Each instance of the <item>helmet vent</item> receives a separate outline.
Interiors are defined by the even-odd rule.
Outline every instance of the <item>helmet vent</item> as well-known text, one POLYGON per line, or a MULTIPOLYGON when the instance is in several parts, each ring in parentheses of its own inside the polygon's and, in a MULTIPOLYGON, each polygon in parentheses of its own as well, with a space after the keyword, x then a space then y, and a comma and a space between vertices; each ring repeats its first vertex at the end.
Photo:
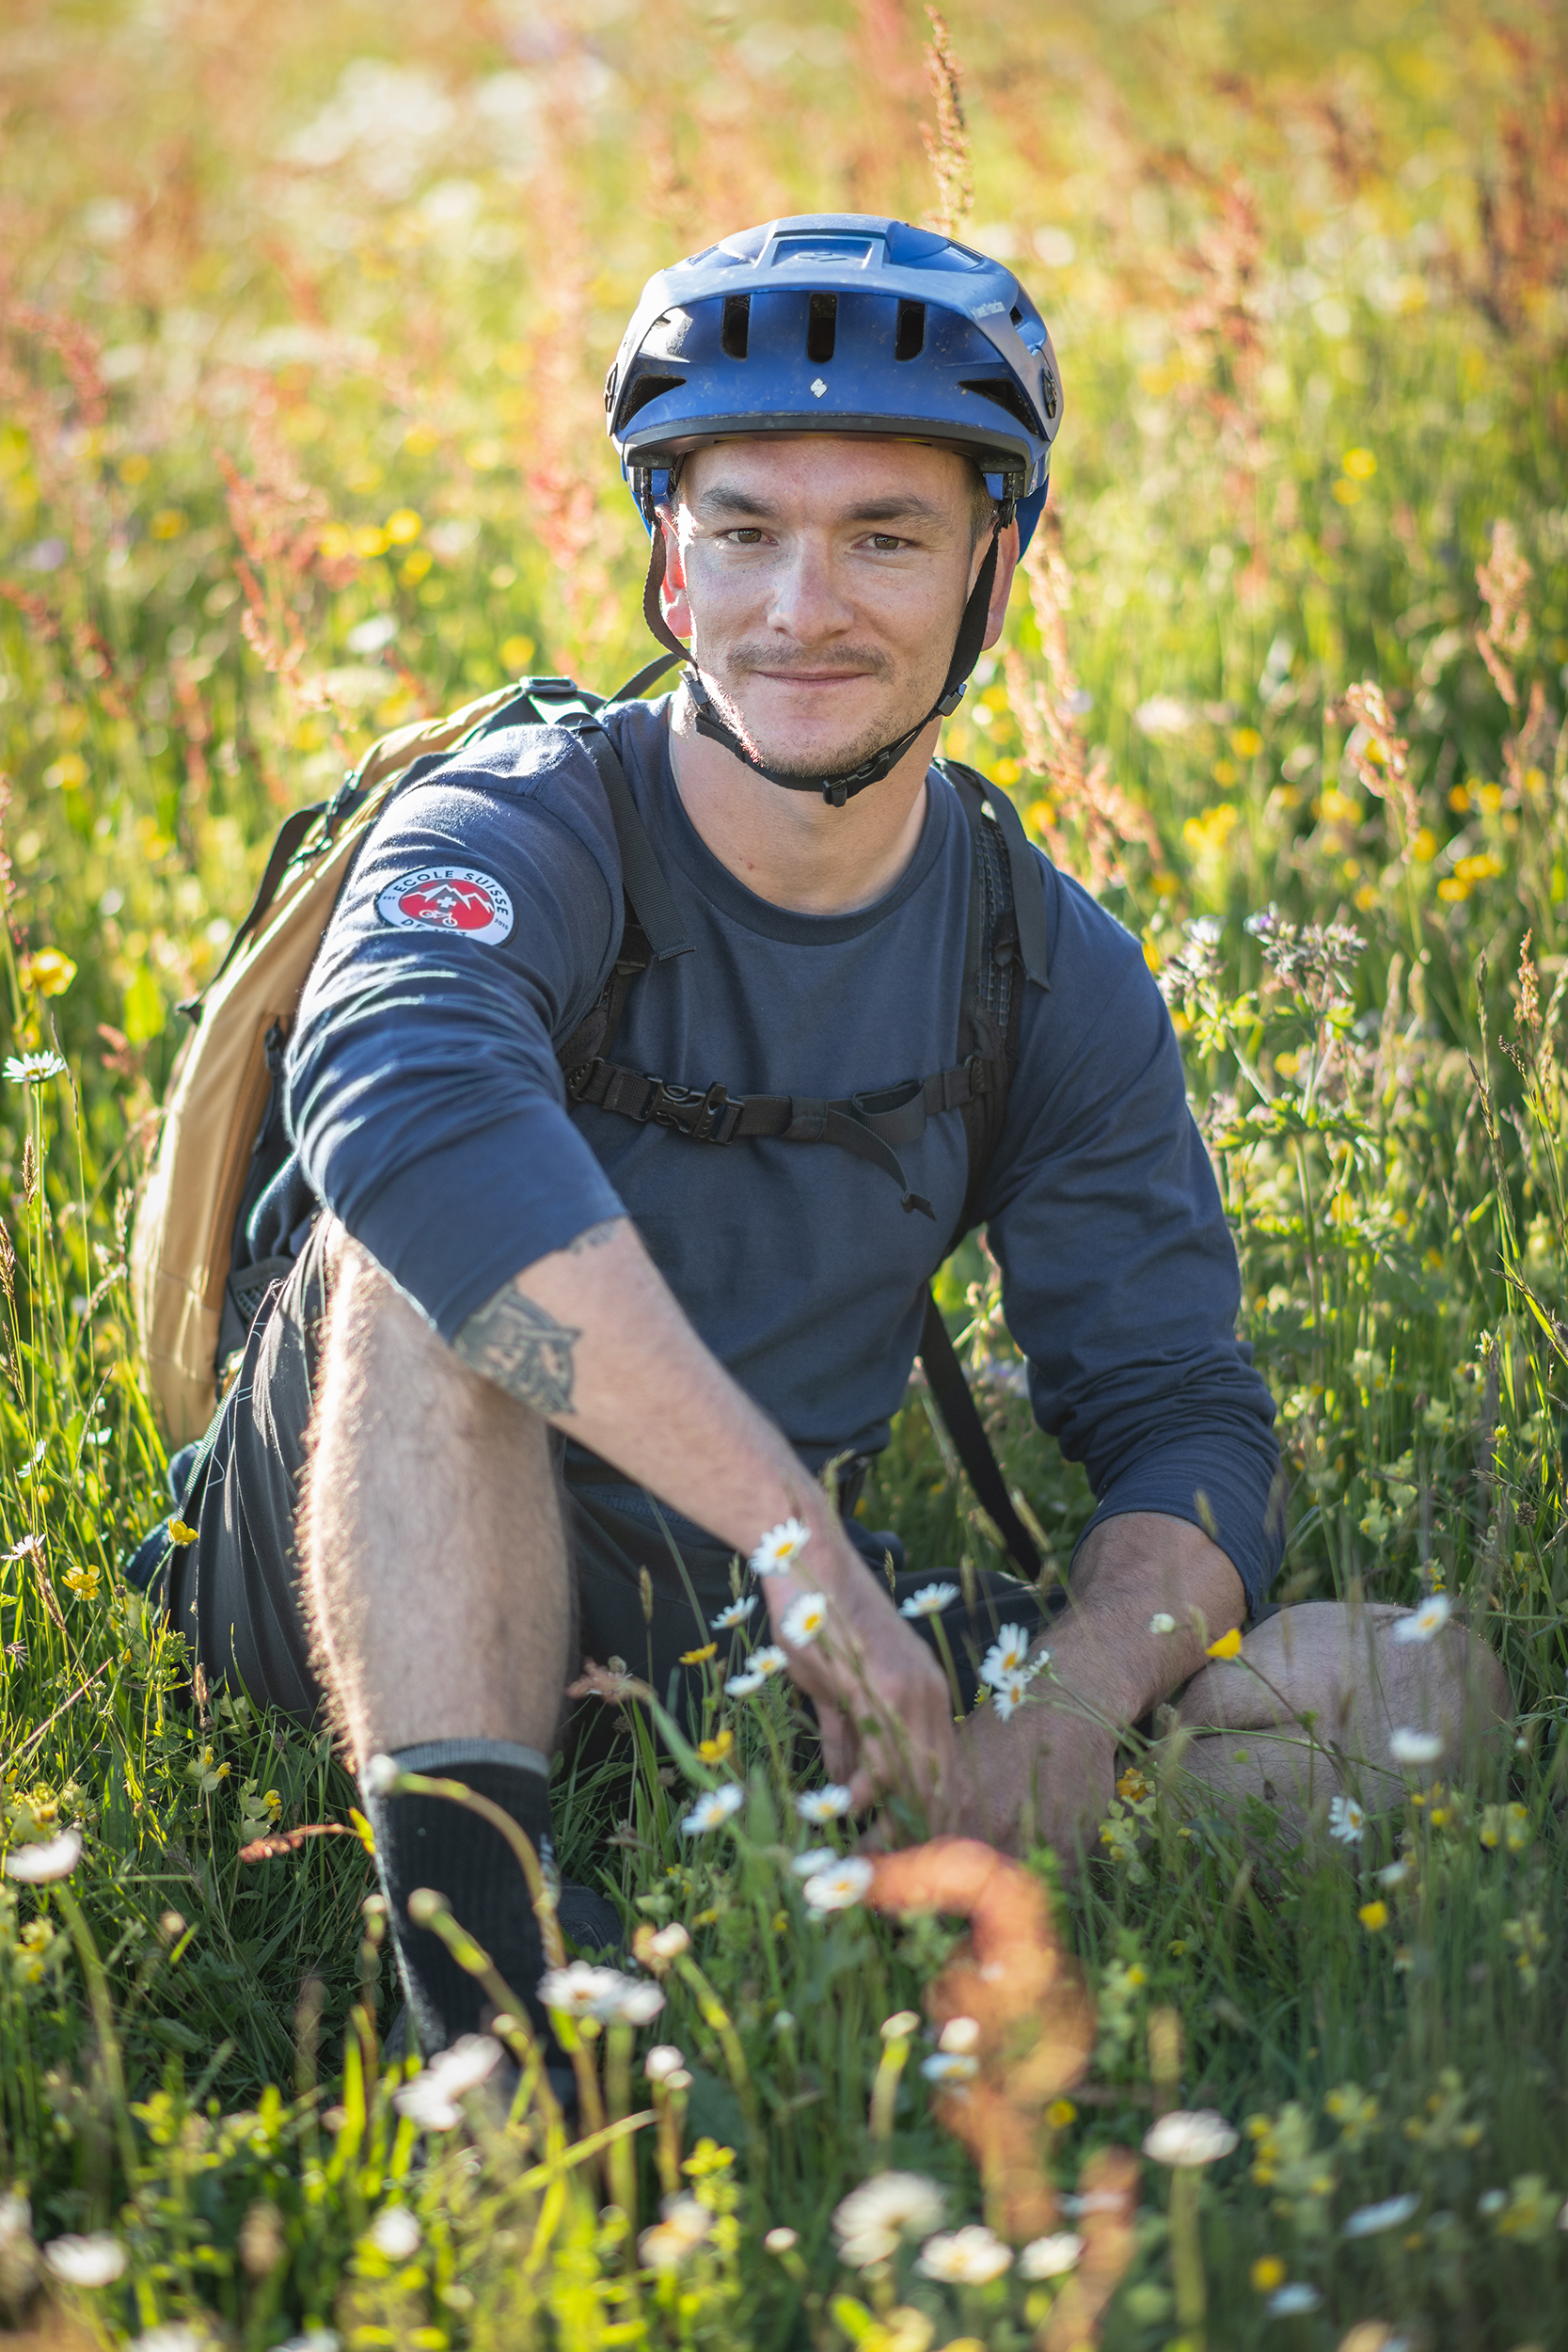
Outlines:
POLYGON ((623 432, 641 410, 666 393, 683 387, 687 379, 683 376, 651 370, 636 377, 626 389, 618 422, 618 429, 623 432))
POLYGON ((1016 326, 1022 326, 1023 318, 1023 312, 1019 305, 1014 305, 1009 313, 1011 323, 1016 326))
POLYGON ((1019 388, 1009 375, 963 381, 959 389, 989 400, 1008 413, 1029 435, 1043 437, 1040 423, 1019 388))
POLYGON ((726 357, 744 361, 748 354, 750 308, 750 294, 727 295, 723 300, 721 334, 721 348, 726 357))
POLYGON ((835 343, 837 297, 834 294, 813 293, 810 296, 806 345, 807 358, 819 364, 832 359, 835 343))
POLYGON ((904 361, 919 358, 924 346, 926 320, 926 305, 920 301, 900 300, 898 304, 895 334, 895 356, 896 361, 904 361))

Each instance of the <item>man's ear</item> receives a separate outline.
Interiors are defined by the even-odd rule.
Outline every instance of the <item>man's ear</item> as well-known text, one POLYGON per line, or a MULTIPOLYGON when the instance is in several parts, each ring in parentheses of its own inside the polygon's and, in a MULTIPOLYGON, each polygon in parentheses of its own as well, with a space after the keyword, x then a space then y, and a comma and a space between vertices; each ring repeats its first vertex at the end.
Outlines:
POLYGON ((694 628, 689 607, 682 545, 677 522, 673 509, 665 503, 657 508, 656 525, 663 533, 665 561, 664 578, 660 592, 661 610, 672 633, 689 640, 694 628))
POLYGON ((999 641, 1003 630, 1011 589, 1020 559, 1020 534, 1016 518, 998 535, 996 569, 982 647, 988 650, 999 641))

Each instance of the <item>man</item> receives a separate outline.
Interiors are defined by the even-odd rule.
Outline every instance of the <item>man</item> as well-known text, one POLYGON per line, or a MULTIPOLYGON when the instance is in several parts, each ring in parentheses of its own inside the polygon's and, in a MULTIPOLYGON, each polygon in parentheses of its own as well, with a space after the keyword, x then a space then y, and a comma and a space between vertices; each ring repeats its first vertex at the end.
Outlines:
MULTIPOLYGON (((863 1810, 892 1791, 922 1816, 1012 1844, 1026 1831, 1076 1846, 1110 1799, 1117 1732, 1197 1674, 1195 1721, 1245 1722, 1245 1692, 1214 1691, 1204 1650, 1261 1605, 1281 1552, 1271 1400, 1233 1335, 1238 1272, 1167 1017, 1135 943, 1006 824, 1020 950, 1006 984, 1016 1054, 1003 1129, 976 1174, 962 1107, 981 1084, 953 1046, 974 989, 971 874, 997 854, 974 806, 931 765, 942 716, 1002 627, 1019 552, 1042 506, 1061 394, 1045 326, 1009 271, 931 234, 881 219, 825 215, 747 231, 652 281, 609 379, 609 426, 653 536, 649 620, 691 666, 673 697, 610 709, 598 740, 557 727, 501 727, 409 781, 369 839, 322 947, 289 1054, 292 1162, 258 1212, 259 1253, 298 1254, 294 1274, 257 1324, 224 1410, 194 1548, 171 1598, 209 1673, 309 1716, 325 1692, 361 1770, 373 1755, 459 1777, 547 1836, 546 1761, 579 1660, 619 1655, 663 1691, 731 1600, 730 1560, 757 1557, 766 1623, 819 1720, 826 1766, 863 1810), (1037 1413, 1099 1494, 1044 1681, 1021 1708, 982 1707, 961 1728, 912 1590, 817 1480, 830 1459, 875 1454, 905 1391, 928 1279, 966 1218, 987 1225, 1037 1413), (714 1150, 735 1099, 784 1111, 714 1150), (628 903, 661 943, 627 985, 628 903), (823 1595, 824 1635, 790 1641, 791 1605, 823 1595), (606 785, 606 742, 629 785, 630 818, 606 785), (606 987, 620 986, 616 1037, 601 1051, 606 987)), ((434 1882, 519 1989, 540 1972, 526 1889, 483 1821, 448 1804, 372 1790, 367 1798, 411 2005, 427 2050, 478 2023, 478 1994, 404 1909, 413 1887, 434 1882)), ((1030 1587, 993 1578, 975 1607, 947 1613, 967 1701, 1000 1614, 1039 1649, 1049 1610, 1030 1587)), ((1312 1675, 1268 1628, 1272 1681, 1299 1708, 1312 1675)))

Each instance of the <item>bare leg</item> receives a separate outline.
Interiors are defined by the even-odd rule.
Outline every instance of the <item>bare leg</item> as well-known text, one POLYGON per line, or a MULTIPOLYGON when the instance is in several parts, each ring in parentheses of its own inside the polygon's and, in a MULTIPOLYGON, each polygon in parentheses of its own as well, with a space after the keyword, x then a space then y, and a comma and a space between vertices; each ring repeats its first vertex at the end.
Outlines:
POLYGON ((1453 1624, 1426 1643, 1402 1643, 1394 1629, 1410 1613, 1389 1605, 1311 1603, 1287 1608, 1247 1635, 1238 1660, 1208 1666, 1189 1683, 1177 1710, 1180 1722, 1198 1733, 1182 1751, 1181 1764, 1207 1790, 1232 1802, 1258 1795, 1279 1809, 1291 1835, 1299 1835, 1309 1814, 1323 1815, 1333 1795, 1349 1790, 1373 1808, 1392 1801, 1403 1784, 1403 1772, 1388 1751, 1391 1731, 1403 1727, 1434 1734, 1443 1740, 1442 1756, 1424 1771, 1448 1775, 1470 1770, 1489 1747, 1496 1753, 1513 1705, 1503 1668, 1478 1636, 1453 1624), (1299 1719, 1314 1717, 1311 1740, 1299 1719), (1345 1761, 1336 1765, 1326 1752, 1337 1749, 1345 1761))
POLYGON ((544 1419, 462 1363, 366 1254, 340 1232, 333 1244, 330 1299, 301 1538, 304 1582, 325 1682, 359 1766, 373 1754, 444 1739, 493 1740, 550 1751, 559 1724, 572 1616, 566 1549, 544 1419))

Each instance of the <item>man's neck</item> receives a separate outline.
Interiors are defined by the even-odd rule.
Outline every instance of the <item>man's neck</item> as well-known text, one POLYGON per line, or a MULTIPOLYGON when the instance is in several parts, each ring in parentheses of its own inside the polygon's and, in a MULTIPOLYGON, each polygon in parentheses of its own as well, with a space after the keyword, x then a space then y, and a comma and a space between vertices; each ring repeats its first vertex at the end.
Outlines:
POLYGON ((816 791, 795 791, 770 783, 720 744, 695 732, 689 698, 678 692, 671 703, 671 758, 681 803, 705 846, 736 879, 764 900, 793 912, 823 915, 848 914, 873 904, 893 888, 911 862, 921 839, 927 806, 926 775, 936 748, 941 722, 933 721, 888 776, 834 809, 816 791))

